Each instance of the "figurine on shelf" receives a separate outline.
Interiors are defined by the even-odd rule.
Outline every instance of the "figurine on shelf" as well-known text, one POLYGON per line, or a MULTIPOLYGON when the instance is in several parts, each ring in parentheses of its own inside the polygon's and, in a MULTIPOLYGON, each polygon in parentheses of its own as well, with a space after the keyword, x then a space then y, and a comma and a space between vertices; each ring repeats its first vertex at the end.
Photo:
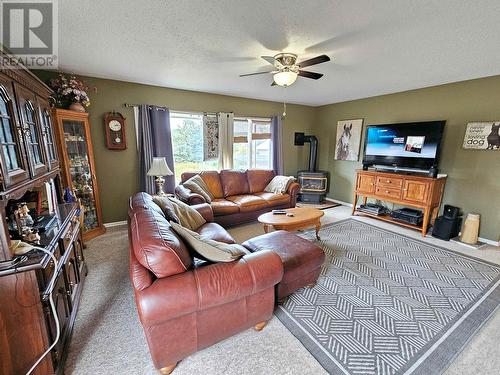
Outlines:
POLYGON ((76 199, 73 193, 69 187, 68 186, 65 190, 64 195, 64 199, 66 203, 71 203, 76 201, 76 199))
POLYGON ((29 229, 27 233, 23 236, 23 239, 25 239, 30 242, 33 242, 38 244, 41 238, 38 232, 38 229, 31 228, 33 229, 29 229))
POLYGON ((18 233, 22 237, 24 233, 26 228, 31 226, 35 223, 29 213, 29 208, 28 208, 26 203, 24 202, 19 204, 17 208, 14 212, 15 221, 17 226, 18 233))

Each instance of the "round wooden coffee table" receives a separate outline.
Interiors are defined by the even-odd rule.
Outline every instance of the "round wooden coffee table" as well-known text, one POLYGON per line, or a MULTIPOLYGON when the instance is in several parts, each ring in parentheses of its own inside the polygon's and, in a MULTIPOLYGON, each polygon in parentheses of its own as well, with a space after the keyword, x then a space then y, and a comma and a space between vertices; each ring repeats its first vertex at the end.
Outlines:
POLYGON ((314 226, 316 229, 316 237, 319 241, 319 231, 321 227, 320 218, 325 214, 322 210, 304 207, 302 208, 294 208, 286 209, 286 212, 294 215, 293 217, 284 215, 275 215, 271 212, 263 214, 258 217, 258 221, 263 224, 265 233, 266 232, 267 234, 272 226, 276 230, 296 231, 295 230, 303 229, 314 226))

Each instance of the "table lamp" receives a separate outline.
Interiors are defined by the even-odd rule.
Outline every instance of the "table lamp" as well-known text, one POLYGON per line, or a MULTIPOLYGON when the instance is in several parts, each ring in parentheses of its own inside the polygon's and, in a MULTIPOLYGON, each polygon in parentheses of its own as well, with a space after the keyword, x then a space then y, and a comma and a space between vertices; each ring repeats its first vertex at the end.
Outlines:
POLYGON ((169 168, 166 162, 165 157, 154 157, 150 168, 148 172, 147 171, 147 176, 154 176, 156 177, 155 181, 157 186, 157 195, 162 196, 168 195, 164 192, 163 187, 165 181, 163 176, 169 176, 174 174, 169 168))

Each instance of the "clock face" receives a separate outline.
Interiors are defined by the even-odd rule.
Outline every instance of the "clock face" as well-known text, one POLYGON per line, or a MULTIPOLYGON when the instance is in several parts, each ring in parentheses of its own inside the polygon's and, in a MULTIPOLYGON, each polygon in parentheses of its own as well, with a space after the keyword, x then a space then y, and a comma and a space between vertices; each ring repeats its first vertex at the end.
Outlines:
POLYGON ((122 126, 120 122, 116 120, 111 120, 109 123, 109 128, 113 131, 120 131, 122 126))

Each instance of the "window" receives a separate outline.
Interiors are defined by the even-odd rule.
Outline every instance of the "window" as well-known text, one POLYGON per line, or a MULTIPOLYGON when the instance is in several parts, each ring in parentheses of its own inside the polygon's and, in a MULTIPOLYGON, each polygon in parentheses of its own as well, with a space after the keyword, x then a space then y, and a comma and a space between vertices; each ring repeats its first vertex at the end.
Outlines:
POLYGON ((188 171, 215 170, 218 168, 218 160, 203 161, 203 115, 200 113, 192 113, 178 112, 170 111, 170 122, 172 134, 175 180, 180 183, 181 173, 188 171))
POLYGON ((272 169, 272 153, 271 130, 271 118, 250 118, 234 117, 234 133, 233 156, 233 167, 236 169, 247 169, 251 168, 262 169, 272 169))

